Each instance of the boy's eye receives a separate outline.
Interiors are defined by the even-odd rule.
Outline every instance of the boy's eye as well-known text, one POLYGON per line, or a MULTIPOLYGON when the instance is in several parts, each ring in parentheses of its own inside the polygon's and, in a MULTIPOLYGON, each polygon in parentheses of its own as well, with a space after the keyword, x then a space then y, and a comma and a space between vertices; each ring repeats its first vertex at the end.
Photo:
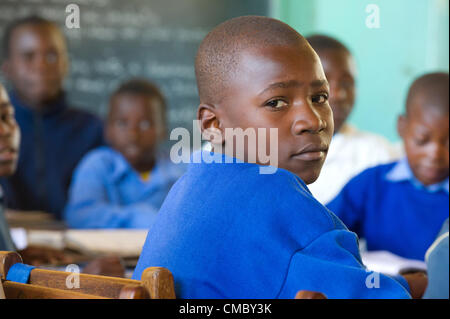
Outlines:
POLYGON ((419 136, 416 136, 414 139, 415 143, 418 145, 422 145, 426 144, 427 140, 427 137, 423 135, 419 136))
POLYGON ((316 104, 322 104, 326 103, 328 99, 328 95, 326 94, 319 94, 312 97, 312 102, 316 104))
POLYGON ((280 99, 274 99, 276 100, 272 100, 266 103, 265 106, 267 106, 271 108, 278 109, 284 107, 288 105, 288 103, 280 99))
POLYGON ((24 60, 28 61, 28 62, 33 60, 34 56, 34 52, 32 52, 26 51, 28 52, 24 52, 22 55, 24 59, 24 60))
POLYGON ((0 118, 1 118, 1 121, 9 123, 11 123, 15 121, 15 118, 14 113, 6 113, 2 114, 0 118))

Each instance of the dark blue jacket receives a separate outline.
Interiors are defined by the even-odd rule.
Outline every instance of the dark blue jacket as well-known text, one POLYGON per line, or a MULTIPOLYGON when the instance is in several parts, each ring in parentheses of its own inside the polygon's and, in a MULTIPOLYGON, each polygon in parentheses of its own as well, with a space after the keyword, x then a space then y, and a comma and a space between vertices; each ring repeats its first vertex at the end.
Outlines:
POLYGON ((10 99, 15 109, 16 118, 21 131, 21 141, 18 167, 15 174, 8 178, 0 178, 3 188, 7 206, 12 209, 25 210, 38 210, 53 213, 57 219, 61 219, 61 215, 64 208, 71 179, 72 173, 80 159, 89 151, 103 144, 103 135, 102 122, 96 117, 85 111, 68 107, 64 94, 54 103, 48 106, 44 112, 34 111, 19 100, 14 91, 10 95, 10 99))

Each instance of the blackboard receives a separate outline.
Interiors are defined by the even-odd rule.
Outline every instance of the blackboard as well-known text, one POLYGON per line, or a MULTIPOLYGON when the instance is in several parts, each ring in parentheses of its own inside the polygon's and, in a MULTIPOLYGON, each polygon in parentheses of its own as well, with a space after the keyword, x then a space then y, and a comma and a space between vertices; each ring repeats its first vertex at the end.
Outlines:
MULTIPOLYGON (((216 25, 230 18, 245 15, 269 15, 270 0, 76 0, 0 0, 0 30, 4 31, 6 25, 15 19, 32 14, 36 14, 54 21, 60 26, 67 38, 70 58, 70 72, 65 82, 65 88, 71 105, 88 110, 102 117, 106 114, 109 95, 121 82, 135 76, 146 77, 158 85, 167 99, 169 128, 184 127, 191 131, 193 119, 199 102, 195 80, 194 61, 198 46, 205 35, 216 25), (72 3, 78 5, 80 12, 80 28, 67 28, 66 23, 66 7, 72 3)), ((5 79, 0 76, 0 81, 5 84, 5 79)))

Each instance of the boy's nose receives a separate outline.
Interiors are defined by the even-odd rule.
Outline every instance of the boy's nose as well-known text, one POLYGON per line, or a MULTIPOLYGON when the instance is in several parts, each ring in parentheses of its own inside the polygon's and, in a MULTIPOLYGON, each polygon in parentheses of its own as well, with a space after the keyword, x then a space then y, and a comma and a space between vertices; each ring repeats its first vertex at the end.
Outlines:
POLYGON ((51 67, 55 64, 53 60, 48 57, 47 55, 43 54, 36 54, 36 55, 33 62, 34 67, 38 70, 45 70, 50 67, 51 67))
POLYGON ((310 105, 306 103, 298 108, 297 112, 295 112, 295 116, 292 127, 292 134, 297 135, 307 132, 312 133, 318 133, 326 128, 326 121, 322 118, 321 114, 310 105))
POLYGON ((127 131, 127 138, 130 142, 134 142, 138 140, 139 138, 139 128, 137 127, 130 127, 127 131))

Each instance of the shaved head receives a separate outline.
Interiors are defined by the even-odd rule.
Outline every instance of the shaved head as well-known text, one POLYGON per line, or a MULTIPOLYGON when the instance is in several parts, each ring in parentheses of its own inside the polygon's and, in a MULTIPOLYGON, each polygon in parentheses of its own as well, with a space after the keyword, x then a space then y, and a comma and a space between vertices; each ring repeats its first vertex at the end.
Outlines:
POLYGON ((409 90, 406 105, 406 116, 415 111, 414 110, 414 106, 420 106, 423 108, 433 109, 441 114, 449 114, 449 74, 442 72, 435 72, 426 74, 416 79, 412 84, 409 90))
POLYGON ((227 87, 227 80, 236 75, 241 54, 245 51, 260 48, 282 46, 309 46, 306 40, 299 33, 289 26, 281 21, 266 17, 258 16, 244 16, 229 20, 219 25, 215 28, 205 37, 200 46, 196 57, 195 66, 196 76, 200 99, 201 103, 214 104, 221 101, 224 96, 224 91, 227 87))

